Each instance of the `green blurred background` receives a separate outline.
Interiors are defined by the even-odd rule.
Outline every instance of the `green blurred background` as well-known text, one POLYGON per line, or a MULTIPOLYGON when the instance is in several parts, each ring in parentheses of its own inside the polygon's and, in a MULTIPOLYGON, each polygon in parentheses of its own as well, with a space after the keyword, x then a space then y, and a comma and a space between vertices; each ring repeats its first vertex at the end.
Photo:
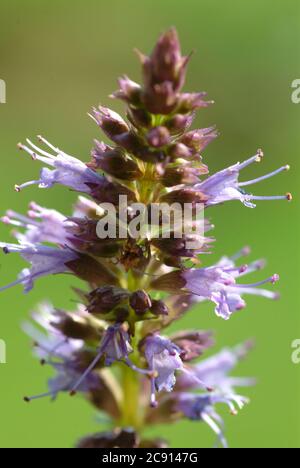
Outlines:
MULTIPOLYGON (((32 199, 70 214, 75 195, 59 187, 45 191, 31 188, 18 195, 13 190, 14 184, 35 178, 41 167, 16 150, 16 142, 40 133, 69 153, 87 160, 94 137, 101 137, 87 114, 92 105, 99 103, 110 104, 108 94, 116 89, 116 78, 125 72, 136 81, 140 76, 139 65, 132 51, 135 46, 148 53, 160 32, 172 25, 178 27, 184 52, 196 51, 190 64, 186 90, 207 90, 217 104, 200 113, 197 123, 202 126, 217 124, 222 136, 204 153, 212 171, 253 155, 258 147, 263 147, 266 156, 263 164, 249 169, 245 179, 267 172, 289 162, 293 171, 256 187, 256 194, 279 194, 292 191, 296 199, 293 203, 260 203, 255 210, 247 209, 237 202, 213 209, 211 215, 216 226, 215 255, 205 260, 210 263, 224 253, 232 254, 245 245, 252 245, 254 258, 267 257, 268 269, 261 276, 278 272, 281 276, 280 288, 282 300, 274 303, 258 298, 249 298, 247 309, 225 322, 214 317, 212 304, 203 305, 182 320, 180 327, 198 327, 216 330, 218 344, 216 348, 235 344, 249 337, 255 337, 258 345, 247 361, 241 365, 238 374, 258 377, 259 385, 249 391, 253 402, 235 418, 225 415, 229 442, 232 447, 300 447, 299 409, 300 403, 299 385, 300 367, 291 363, 291 341, 300 337, 299 316, 299 214, 297 196, 299 184, 300 106, 291 103, 291 82, 300 76, 300 4, 298 0, 249 0, 241 2, 234 0, 146 0, 32 1, 3 0, 1 4, 0 33, 0 77, 7 82, 7 105, 0 105, 1 193, 0 205, 1 214, 9 207, 23 212, 32 199)), ((50 371, 32 358, 29 341, 19 326, 38 302, 50 297, 56 306, 72 307, 71 279, 62 276, 40 280, 31 294, 24 297, 20 286, 0 295, 0 337, 7 342, 7 365, 0 365, 1 399, 0 447, 71 447, 78 438, 101 428, 91 408, 79 397, 74 399, 62 394, 54 405, 45 399, 26 405, 21 396, 44 391, 50 371)), ((200 423, 184 423, 156 429, 156 433, 168 438, 174 447, 199 447, 212 446, 214 438, 209 429, 200 423)), ((18 257, 3 257, 0 262, 0 285, 13 281, 22 264, 18 257)), ((0 225, 1 239, 9 240, 9 229, 0 225)), ((117 110, 123 109, 118 103, 113 103, 117 110)))

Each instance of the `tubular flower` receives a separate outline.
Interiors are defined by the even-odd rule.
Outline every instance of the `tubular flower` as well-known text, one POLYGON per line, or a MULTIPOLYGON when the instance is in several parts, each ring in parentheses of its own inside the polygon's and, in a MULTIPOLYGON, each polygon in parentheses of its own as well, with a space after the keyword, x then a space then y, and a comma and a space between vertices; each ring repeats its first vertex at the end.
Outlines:
POLYGON ((196 300, 210 300, 216 305, 215 310, 216 315, 226 320, 228 320, 233 313, 245 308, 246 304, 243 298, 244 295, 256 295, 275 300, 279 297, 277 293, 259 287, 267 283, 274 284, 279 280, 279 276, 275 274, 264 280, 255 283, 243 284, 237 283, 237 280, 245 275, 261 269, 264 264, 263 260, 254 262, 249 265, 236 266, 233 260, 225 257, 216 265, 211 267, 185 270, 171 272, 152 282, 152 287, 158 289, 175 293, 175 291, 190 295, 194 295, 196 300))
POLYGON ((195 184, 194 189, 195 190, 203 193, 206 198, 205 202, 207 206, 214 205, 233 200, 240 200, 246 207, 255 208, 255 201, 264 200, 291 200, 291 193, 281 196, 258 196, 246 193, 244 188, 255 184, 270 178, 285 171, 289 170, 290 166, 286 165, 270 173, 255 179, 243 182, 239 182, 240 172, 250 165, 256 162, 260 162, 263 158, 263 151, 258 149, 257 154, 242 163, 238 163, 211 176, 201 183, 195 184))
POLYGON ((167 328, 195 306, 200 307, 203 301, 213 302, 217 316, 227 320, 234 313, 245 308, 245 295, 254 295, 276 300, 278 294, 262 286, 276 283, 280 277, 276 274, 262 280, 245 282, 243 276, 257 272, 265 266, 262 260, 246 264, 237 261, 251 252, 246 247, 232 257, 223 257, 214 265, 205 260, 213 249, 215 238, 205 236, 213 227, 212 221, 206 218, 206 208, 232 200, 238 200, 252 208, 258 200, 292 199, 291 194, 273 197, 252 195, 246 188, 287 170, 286 165, 271 173, 246 182, 240 181, 241 172, 253 163, 261 161, 264 153, 260 150, 252 158, 211 175, 202 152, 219 135, 215 127, 192 128, 196 111, 212 104, 204 92, 182 92, 190 56, 183 55, 176 30, 172 28, 161 36, 149 57, 138 51, 144 81, 141 85, 124 76, 119 79, 119 88, 111 97, 122 101, 126 107, 126 119, 107 107, 101 106, 92 109, 90 116, 111 144, 94 139, 90 160, 84 162, 56 148, 43 137, 39 137, 39 147, 29 140, 19 148, 44 165, 38 178, 15 187, 18 192, 29 186, 48 188, 60 185, 79 193, 70 216, 32 202, 26 216, 10 209, 1 218, 2 222, 13 227, 14 243, 0 242, 4 254, 16 253, 29 264, 14 282, 2 287, 0 291, 21 284, 28 293, 33 287, 36 280, 46 276, 67 273, 83 283, 72 290, 77 308, 70 312, 45 303, 23 327, 34 342, 34 352, 43 364, 51 367, 53 374, 44 393, 24 399, 28 402, 46 396, 54 400, 60 392, 80 394, 97 410, 109 417, 111 431, 86 436, 76 445, 81 448, 121 447, 126 448, 163 448, 167 443, 161 439, 145 440, 140 433, 151 424, 178 422, 182 419, 205 422, 214 432, 223 448, 228 446, 224 433, 223 421, 217 411, 219 404, 226 405, 234 415, 249 400, 236 392, 236 388, 254 385, 254 379, 232 377, 231 372, 251 348, 249 342, 232 349, 227 348, 212 357, 202 357, 214 343, 212 332, 198 329, 181 330, 166 337, 167 328))

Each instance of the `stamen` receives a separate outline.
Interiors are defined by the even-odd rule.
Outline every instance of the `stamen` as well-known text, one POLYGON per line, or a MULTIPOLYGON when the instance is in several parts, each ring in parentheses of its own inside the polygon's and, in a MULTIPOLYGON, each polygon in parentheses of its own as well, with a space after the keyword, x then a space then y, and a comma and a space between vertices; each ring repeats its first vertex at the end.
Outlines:
POLYGON ((23 189, 33 185, 39 185, 41 182, 41 180, 33 180, 35 181, 30 181, 22 184, 20 185, 15 185, 15 187, 14 187, 16 192, 21 192, 23 189))
POLYGON ((37 154, 25 145, 24 145, 21 143, 20 143, 17 145, 20 150, 24 150, 26 152, 31 156, 33 160, 36 160, 37 158, 37 154))
POLYGON ((201 414, 201 418, 212 430, 217 436, 221 444, 224 448, 228 448, 228 445, 226 440, 222 431, 217 424, 212 418, 209 414, 203 411, 201 414))
POLYGON ((37 137, 39 141, 43 143, 51 149, 56 153, 59 154, 61 152, 59 148, 55 147, 43 137, 40 135, 37 136, 37 137))
POLYGON ((290 167, 289 165, 286 165, 270 173, 255 179, 244 182, 239 183, 239 186, 242 187, 258 183, 264 180, 266 180, 282 172, 287 171, 291 168, 290 167))
POLYGON ((245 285, 240 284, 236 284, 235 287, 242 288, 255 288, 259 286, 263 285, 267 283, 271 283, 274 284, 280 280, 280 278, 278 274, 274 274, 274 275, 266 279, 259 282, 245 285))
POLYGON ((230 258, 234 261, 238 260, 239 258, 244 257, 250 255, 251 252, 251 248, 248 246, 246 246, 238 252, 232 256, 230 258))
POLYGON ((217 402, 226 404, 229 408, 230 410, 230 414, 233 414, 231 415, 236 416, 238 413, 234 405, 229 399, 224 397, 225 398, 218 398, 217 402))
POLYGON ((247 269, 246 266, 246 265, 240 269, 239 273, 239 277, 241 277, 249 274, 256 271, 261 270, 264 268, 266 263, 265 260, 260 260, 252 262, 248 266, 247 264, 247 269))
MULTIPOLYGON (((50 347, 50 349, 46 346, 39 342, 36 342, 34 345, 39 348, 43 351, 48 354, 48 358, 50 358, 50 361, 49 361, 51 364, 51 358, 54 357, 64 360, 65 358, 65 357, 57 352, 57 350, 63 343, 61 342, 57 345, 51 349, 50 347)), ((42 359, 43 363, 46 364, 47 362, 47 361, 42 359)))
POLYGON ((58 392, 50 392, 50 391, 41 394, 29 397, 25 396, 23 399, 24 401, 28 403, 32 401, 33 400, 40 399, 49 396, 55 397, 58 392))
POLYGON ((184 373, 198 384, 203 389, 211 393, 212 392, 215 390, 210 386, 207 386, 207 384, 197 377, 194 372, 187 368, 188 367, 184 367, 181 369, 183 373, 184 373))
POLYGON ((232 394, 234 395, 230 395, 230 398, 238 405, 239 409, 243 409, 243 407, 247 404, 249 404, 250 400, 247 398, 240 395, 238 395, 232 394))
POLYGON ((89 374, 90 374, 103 355, 103 351, 102 346, 99 352, 92 362, 84 372, 81 376, 72 387, 70 391, 70 396, 74 396, 75 395, 78 388, 88 375, 89 374))
POLYGON ((49 153, 38 147, 28 139, 26 139, 27 143, 35 150, 42 155, 43 155, 48 158, 50 158, 52 159, 57 157, 49 153))
POLYGON ((285 194, 287 195, 279 196, 258 196, 250 195, 246 197, 249 200, 258 200, 265 201, 286 200, 291 201, 292 199, 292 195, 289 193, 285 194))
POLYGON ((260 149, 259 149, 256 154, 247 160, 242 163, 239 164, 239 170, 241 170, 252 164, 256 162, 261 162, 263 158, 263 151, 260 149))
POLYGON ((254 287, 244 287, 240 284, 239 290, 239 294, 243 294, 259 296, 272 300, 277 300, 280 298, 280 294, 277 292, 270 291, 265 289, 261 289, 254 287))
MULTIPOLYGON (((25 281, 31 277, 29 275, 28 277, 20 278, 13 282, 5 286, 0 288, 0 292, 2 292, 11 288, 19 284, 21 284, 25 281)), ((7 253, 9 253, 8 251, 7 253)))
POLYGON ((1 222, 4 222, 2 223, 18 227, 25 227, 24 223, 22 223, 19 221, 11 219, 10 217, 6 215, 0 218, 1 222))
POLYGON ((94 368, 99 361, 103 355, 108 344, 112 337, 110 331, 110 329, 108 329, 105 336, 104 337, 100 346, 98 354, 96 356, 92 362, 87 368, 81 376, 75 383, 72 387, 70 393, 71 396, 75 395, 78 388, 85 379, 94 368))
POLYGON ((29 218, 11 210, 6 211, 6 215, 1 218, 0 219, 3 223, 8 224, 19 227, 21 227, 25 228, 30 226, 34 227, 39 225, 40 224, 34 221, 33 221, 29 218))

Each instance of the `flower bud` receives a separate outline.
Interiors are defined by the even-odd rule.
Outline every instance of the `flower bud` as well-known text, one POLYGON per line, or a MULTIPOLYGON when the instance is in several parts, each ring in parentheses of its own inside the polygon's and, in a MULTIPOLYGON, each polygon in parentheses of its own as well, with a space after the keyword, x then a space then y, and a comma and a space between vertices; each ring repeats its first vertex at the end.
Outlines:
POLYGON ((150 146, 158 148, 168 145, 170 141, 170 136, 169 132, 167 128, 162 126, 158 126, 151 129, 148 133, 146 137, 148 142, 150 146))
POLYGON ((181 138, 180 141, 188 147, 198 153, 204 150, 209 143, 218 137, 218 133, 214 127, 210 127, 208 128, 193 130, 184 134, 181 138))
POLYGON ((191 204, 194 206, 197 204, 203 204, 208 198, 202 193, 191 188, 181 188, 183 189, 174 190, 164 195, 160 198, 160 202, 165 202, 171 204, 178 203, 182 206, 187 203, 191 204))
POLYGON ((110 286, 104 286, 96 289, 87 295, 88 303, 87 309, 90 313, 95 314, 105 314, 111 311, 122 302, 128 299, 128 293, 124 290, 110 286))
POLYGON ((208 248, 213 239, 204 237, 195 233, 191 234, 186 234, 182 235, 182 238, 175 238, 174 233, 170 232, 170 238, 165 238, 153 239, 151 243, 166 255, 172 257, 186 257, 192 258, 202 253, 207 253, 208 248))
POLYGON ((144 314, 151 308, 152 304, 151 300, 149 296, 145 291, 141 290, 134 292, 130 297, 129 303, 132 308, 136 313, 138 315, 142 315, 144 314))
POLYGON ((174 85, 182 84, 182 76, 183 71, 182 69, 185 62, 186 58, 181 56, 180 45, 178 35, 174 27, 170 29, 170 30, 161 35, 150 57, 148 64, 145 64, 144 72, 146 82, 150 78, 152 82, 162 82, 167 81, 174 82, 174 85))
POLYGON ((115 137, 129 131, 128 127, 125 121, 115 112, 103 106, 99 106, 99 109, 94 108, 92 112, 93 117, 96 122, 102 130, 108 137, 114 141, 115 137))
POLYGON ((150 309, 151 313, 155 315, 156 316, 167 316, 169 313, 168 307, 166 305, 162 300, 152 300, 152 305, 150 309))
POLYGON ((169 130, 172 134, 174 134, 187 130, 191 125, 193 121, 194 117, 194 113, 190 113, 192 114, 181 115, 183 114, 177 114, 172 117, 166 121, 165 125, 169 130))
POLYGON ((128 132, 116 137, 115 141, 121 146, 136 157, 141 160, 145 162, 153 163, 154 164, 165 161, 167 157, 164 151, 160 150, 152 149, 147 145, 143 144, 138 136, 131 132, 128 132))
POLYGON ((184 144, 180 142, 179 142, 172 144, 168 149, 168 155, 170 155, 172 159, 176 159, 180 158, 185 159, 189 159, 193 154, 193 152, 184 144))
POLYGON ((170 82, 164 82, 159 84, 155 84, 153 87, 146 90, 143 95, 143 102, 146 108, 150 113, 154 114, 158 114, 167 115, 175 109, 177 105, 177 93, 175 93, 170 82))
POLYGON ((106 180, 103 184, 95 186, 90 184, 89 186, 91 190, 91 194, 94 199, 95 200, 100 203, 111 203, 117 206, 119 205, 120 195, 124 195, 127 196, 129 202, 132 202, 136 201, 136 197, 135 193, 123 185, 106 180))
POLYGON ((214 103, 214 101, 205 101, 204 98, 208 95, 204 92, 200 92, 202 93, 185 93, 180 95, 178 105, 177 111, 180 113, 187 113, 196 110, 200 108, 205 108, 214 103))
POLYGON ((144 109, 133 107, 129 107, 127 111, 127 116, 128 120, 132 123, 132 125, 138 129, 141 127, 146 128, 150 127, 152 122, 151 115, 144 109))
POLYGON ((96 146, 92 153, 93 158, 97 169, 100 169, 112 176, 121 180, 135 180, 141 177, 142 173, 139 168, 136 162, 131 159, 121 148, 115 148, 115 149, 103 152, 99 151, 99 147, 96 142, 96 146))
POLYGON ((131 80, 126 76, 122 76, 118 81, 120 88, 119 90, 114 93, 113 93, 112 97, 125 101, 135 106, 140 104, 141 102, 141 89, 140 85, 131 80))
POLYGON ((188 185, 193 185, 199 182, 199 176, 203 174, 208 174, 208 168, 203 163, 201 166, 196 168, 189 166, 168 167, 163 175, 160 179, 162 184, 167 187, 175 186, 183 184, 188 185))

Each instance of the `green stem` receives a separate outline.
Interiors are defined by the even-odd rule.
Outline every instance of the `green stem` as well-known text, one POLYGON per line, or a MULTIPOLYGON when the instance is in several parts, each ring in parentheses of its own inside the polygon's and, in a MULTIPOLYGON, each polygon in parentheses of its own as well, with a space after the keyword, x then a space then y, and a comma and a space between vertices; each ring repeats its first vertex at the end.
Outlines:
POLYGON ((139 405, 140 395, 140 376, 138 373, 127 367, 124 367, 122 373, 123 400, 122 407, 122 427, 131 427, 136 430, 140 430, 143 424, 143 417, 140 404, 139 405))

